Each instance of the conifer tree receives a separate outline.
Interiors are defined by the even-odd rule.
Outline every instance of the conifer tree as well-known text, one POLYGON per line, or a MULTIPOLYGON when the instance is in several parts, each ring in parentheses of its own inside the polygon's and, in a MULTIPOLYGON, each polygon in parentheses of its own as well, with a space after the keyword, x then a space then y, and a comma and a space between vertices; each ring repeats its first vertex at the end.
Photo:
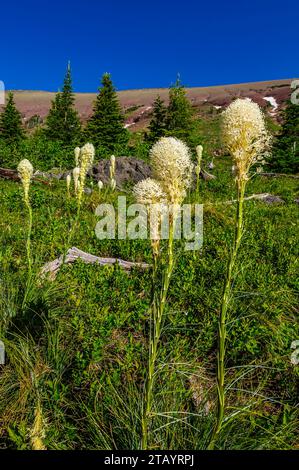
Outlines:
POLYGON ((57 93, 52 103, 52 105, 46 120, 46 124, 45 133, 48 138, 52 140, 59 140, 66 144, 72 144, 79 136, 81 127, 80 120, 77 112, 74 107, 74 103, 75 99, 72 86, 72 81, 70 64, 68 64, 63 86, 62 91, 57 93))
POLYGON ((189 101, 186 96, 186 92, 185 88, 182 84, 179 77, 178 77, 175 85, 170 88, 169 93, 169 104, 167 112, 166 125, 167 130, 169 135, 183 138, 187 138, 189 135, 193 126, 193 119, 192 121, 193 114, 192 107, 189 101))
POLYGON ((4 141, 9 144, 14 144, 19 142, 26 137, 22 126, 22 122, 21 115, 15 105, 13 92, 9 92, 7 102, 3 111, 0 116, 0 139, 4 141))
POLYGON ((299 105, 288 101, 287 105, 284 111, 284 121, 281 130, 274 143, 271 156, 269 160, 271 170, 289 173, 294 172, 294 173, 299 172, 299 105))
POLYGON ((153 105, 153 115, 149 125, 149 129, 150 131, 148 137, 148 141, 154 142, 161 137, 165 135, 166 127, 166 123, 167 109, 164 103, 159 95, 158 95, 153 105))
POLYGON ((124 146, 128 141, 129 135, 128 131, 124 128, 124 119, 121 110, 120 104, 109 73, 105 73, 102 78, 101 82, 102 86, 99 90, 93 109, 93 113, 88 122, 85 131, 86 139, 93 143, 99 153, 108 155, 116 151, 120 146, 124 146))

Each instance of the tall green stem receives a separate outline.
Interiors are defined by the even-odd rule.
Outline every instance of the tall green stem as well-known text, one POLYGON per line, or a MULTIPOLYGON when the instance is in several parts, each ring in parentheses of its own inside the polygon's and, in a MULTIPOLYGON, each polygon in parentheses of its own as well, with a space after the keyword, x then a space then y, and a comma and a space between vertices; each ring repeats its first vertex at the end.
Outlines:
POLYGON ((26 304, 27 298, 31 280, 32 274, 32 267, 31 246, 31 238, 33 219, 32 214, 32 210, 28 196, 26 197, 25 195, 25 204, 27 208, 28 212, 28 227, 26 243, 26 247, 27 263, 28 269, 26 287, 24 296, 22 304, 23 309, 26 304))
POLYGON ((28 210, 29 220, 28 231, 27 235, 26 248, 27 253, 28 271, 28 278, 31 277, 32 267, 31 248, 31 239, 32 225, 33 219, 32 214, 32 210, 29 200, 26 204, 28 210))
MULTIPOLYGON (((149 356, 148 363, 148 372, 145 387, 145 393, 143 405, 142 420, 142 431, 141 448, 145 451, 148 447, 148 442, 149 428, 152 410, 153 391, 155 380, 155 367, 157 358, 159 341, 161 336, 161 332, 163 323, 163 316, 165 308, 169 286, 174 264, 173 249, 173 244, 174 232, 173 221, 171 221, 170 226, 168 245, 167 263, 163 275, 162 288, 157 299, 155 291, 155 284, 153 287, 153 296, 151 309, 150 328, 149 356)), ((156 283, 157 265, 157 260, 154 256, 153 282, 156 283)))
POLYGON ((243 230, 243 205, 246 182, 242 180, 238 186, 237 208, 235 228, 234 241, 233 247, 230 258, 228 262, 226 277, 223 292, 219 319, 218 322, 218 340, 217 363, 217 393, 218 397, 217 412, 217 421, 212 434, 208 449, 210 450, 214 449, 215 444, 220 434, 224 418, 225 410, 225 362, 226 340, 227 331, 226 330, 226 325, 227 313, 230 300, 234 268, 238 251, 240 246, 243 230))

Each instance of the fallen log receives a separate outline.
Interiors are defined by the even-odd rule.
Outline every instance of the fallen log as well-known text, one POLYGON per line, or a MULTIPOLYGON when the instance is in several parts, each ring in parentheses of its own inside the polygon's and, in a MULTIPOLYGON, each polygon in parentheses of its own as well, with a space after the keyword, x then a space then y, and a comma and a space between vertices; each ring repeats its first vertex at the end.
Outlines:
MULTIPOLYGON (((1 178, 14 181, 20 181, 20 179, 17 171, 12 169, 10 169, 0 168, 0 178, 1 178)), ((33 176, 32 179, 37 182, 39 182, 46 185, 49 185, 49 182, 40 179, 40 178, 33 176)))
MULTIPOLYGON (((259 200, 263 201, 263 200, 269 203, 284 203, 285 201, 281 198, 278 196, 271 195, 270 193, 260 193, 258 194, 254 194, 250 196, 246 197, 244 197, 244 201, 253 200, 259 200)), ((233 200, 221 201, 213 203, 207 203, 209 204, 216 205, 223 204, 227 204, 227 205, 235 203, 239 200, 236 199, 231 199, 233 200)))
POLYGON ((150 268, 150 264, 139 262, 131 262, 116 258, 99 257, 83 251, 75 247, 71 247, 68 251, 65 257, 62 255, 58 258, 45 264, 42 268, 40 274, 43 277, 48 274, 51 280, 55 279, 57 273, 63 264, 70 264, 75 262, 76 260, 81 259, 84 263, 91 264, 98 264, 103 266, 108 265, 114 265, 118 264, 120 266, 124 269, 128 271, 135 267, 142 269, 150 268))
POLYGON ((19 181, 20 179, 18 175, 17 171, 9 169, 0 168, 0 177, 4 178, 5 179, 14 180, 19 181))
POLYGON ((299 175, 287 174, 281 173, 265 172, 261 172, 257 174, 259 175, 269 177, 286 177, 295 179, 299 179, 299 175))
POLYGON ((215 179, 216 179, 216 176, 209 173, 205 170, 201 169, 200 173, 200 177, 201 176, 203 180, 208 181, 215 179))

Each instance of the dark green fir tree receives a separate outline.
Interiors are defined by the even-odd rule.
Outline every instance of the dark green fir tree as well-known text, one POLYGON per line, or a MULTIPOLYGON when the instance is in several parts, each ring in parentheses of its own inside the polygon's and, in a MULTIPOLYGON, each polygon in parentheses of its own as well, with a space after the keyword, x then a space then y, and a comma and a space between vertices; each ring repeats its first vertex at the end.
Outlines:
POLYGON ((169 94, 169 104, 167 112, 166 125, 168 135, 171 135, 180 138, 187 139, 193 127, 193 112, 192 107, 190 102, 186 96, 186 92, 185 88, 182 84, 179 77, 178 77, 176 82, 174 86, 170 87, 169 94))
POLYGON ((85 131, 86 139, 92 143, 93 143, 97 150, 102 155, 108 155, 118 151, 126 145, 128 141, 129 135, 128 131, 124 127, 124 119, 122 113, 120 104, 113 84, 109 73, 105 73, 102 78, 101 82, 102 86, 99 90, 93 109, 93 114, 89 119, 85 131))
POLYGON ((75 99, 72 86, 72 80, 70 64, 68 64, 63 86, 62 91, 57 93, 52 103, 52 105, 46 120, 45 135, 51 140, 58 140, 66 144, 72 144, 79 138, 81 127, 79 116, 74 106, 75 99))
POLYGON ((283 114, 284 120, 280 131, 274 142, 271 156, 269 160, 269 166, 272 171, 287 173, 299 173, 299 104, 294 104, 289 100, 283 114))
POLYGON ((12 92, 9 92, 6 105, 3 111, 0 116, 0 140, 2 140, 8 144, 16 144, 25 138, 25 134, 22 125, 22 120, 21 115, 16 106, 14 100, 14 96, 12 92))
POLYGON ((166 130, 166 126, 167 108, 164 103, 159 94, 153 104, 153 111, 152 118, 149 125, 149 129, 148 140, 153 143, 161 137, 165 135, 166 130))

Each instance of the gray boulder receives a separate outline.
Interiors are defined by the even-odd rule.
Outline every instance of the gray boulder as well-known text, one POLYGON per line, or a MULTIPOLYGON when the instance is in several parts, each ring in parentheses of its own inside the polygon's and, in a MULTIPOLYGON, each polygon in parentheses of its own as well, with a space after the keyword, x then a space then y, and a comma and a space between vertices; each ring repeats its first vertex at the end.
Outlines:
MULTIPOLYGON (((116 183, 118 187, 122 187, 129 183, 134 184, 142 180, 151 176, 151 170, 149 164, 148 164, 142 160, 131 157, 117 157, 116 160, 115 171, 115 175, 116 183)), ((110 164, 110 159, 102 159, 94 165, 92 169, 89 171, 88 175, 93 178, 97 181, 101 180, 104 184, 108 184, 110 180, 109 172, 110 164)))

